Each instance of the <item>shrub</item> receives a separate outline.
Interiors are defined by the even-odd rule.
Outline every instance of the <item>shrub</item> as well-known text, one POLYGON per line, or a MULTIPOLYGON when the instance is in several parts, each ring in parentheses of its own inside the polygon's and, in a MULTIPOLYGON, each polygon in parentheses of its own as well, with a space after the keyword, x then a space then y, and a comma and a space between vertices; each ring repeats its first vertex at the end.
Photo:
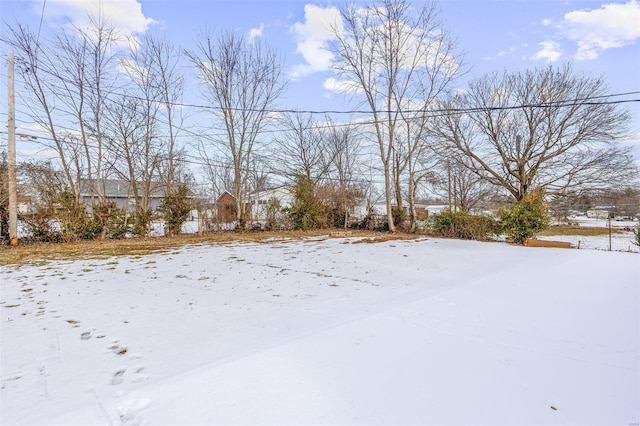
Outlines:
POLYGON ((498 233, 499 229, 497 223, 492 217, 484 215, 474 215, 464 212, 453 212, 447 209, 441 213, 432 215, 430 219, 431 228, 437 233, 443 236, 453 238, 477 240, 489 240, 498 233))
POLYGON ((545 229, 549 226, 550 220, 548 213, 548 207, 544 199, 544 191, 537 189, 528 194, 520 201, 512 204, 508 207, 502 207, 499 211, 502 232, 507 236, 510 241, 517 244, 523 244, 527 239, 532 237, 541 230, 545 229))
POLYGON ((64 241, 82 240, 95 239, 103 231, 102 221, 96 216, 92 216, 88 213, 85 205, 81 203, 76 204, 75 196, 73 192, 67 188, 59 194, 59 202, 60 208, 56 213, 56 218, 59 222, 61 235, 64 241))
POLYGON ((286 229, 290 226, 288 222, 288 217, 281 206, 280 202, 277 198, 273 197, 268 200, 266 210, 266 222, 264 228, 266 230, 273 230, 286 229))
MULTIPOLYGON (((396 206, 397 207, 392 207, 392 216, 394 223, 397 227, 402 227, 404 223, 406 220, 406 213, 404 209, 405 208, 400 208, 396 206)), ((388 224, 387 222, 387 226, 388 228, 388 224)))
POLYGON ((633 243, 638 246, 640 246, 640 226, 632 230, 634 234, 634 239, 633 243))
POLYGON ((81 205, 81 209, 78 209, 77 213, 68 221, 64 225, 62 230, 63 240, 67 241, 78 240, 89 240, 97 238, 101 233, 103 229, 102 223, 99 219, 92 217, 87 213, 85 208, 81 205))
POLYGON ((186 185, 180 185, 175 189, 167 192, 160 206, 159 210, 163 213, 165 222, 170 236, 179 234, 181 229, 182 224, 186 221, 191 210, 192 206, 188 198, 189 191, 186 185))
POLYGON ((93 208, 94 216, 98 218, 101 222, 103 227, 104 236, 113 239, 120 239, 125 238, 128 230, 128 215, 125 208, 119 208, 114 200, 110 202, 106 202, 93 208))
POLYGON ((27 237, 23 240, 35 242, 53 242, 57 243, 62 241, 62 234, 59 229, 59 227, 54 225, 51 215, 45 212, 40 211, 33 214, 20 216, 20 218, 25 227, 24 229, 27 237))
POLYGON ((108 219, 105 224, 106 230, 106 237, 113 239, 121 239, 126 238, 128 231, 129 233, 130 226, 128 214, 127 210, 124 208, 119 208, 114 206, 108 219))
POLYGON ((307 177, 303 175, 297 175, 295 179, 294 196, 294 201, 292 206, 284 210, 288 216, 294 230, 304 230, 320 228, 326 226, 326 213, 324 207, 315 192, 315 184, 307 177))
POLYGON ((134 213, 134 222, 131 228, 131 234, 134 236, 147 236, 150 222, 151 222, 153 215, 152 210, 139 207, 134 213))
POLYGON ((369 210, 367 214, 359 223, 355 224, 354 228, 359 229, 374 230, 378 221, 377 219, 377 215, 374 213, 373 208, 369 208, 369 210))
POLYGON ((296 203, 285 210, 288 215, 294 230, 304 230, 320 228, 324 227, 324 210, 321 205, 296 203))

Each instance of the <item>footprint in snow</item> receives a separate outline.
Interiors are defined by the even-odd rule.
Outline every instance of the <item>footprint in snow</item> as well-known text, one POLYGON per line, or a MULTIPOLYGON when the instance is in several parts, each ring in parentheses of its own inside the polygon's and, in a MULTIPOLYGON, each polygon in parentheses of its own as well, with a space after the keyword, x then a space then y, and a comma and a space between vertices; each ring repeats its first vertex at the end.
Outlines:
POLYGON ((126 371, 125 367, 120 369, 114 374, 111 380, 111 385, 117 385, 121 384, 124 380, 124 375, 126 371))
POLYGON ((146 375, 146 370, 144 366, 139 366, 141 367, 136 368, 132 379, 130 380, 134 383, 139 383, 144 382, 149 380, 149 377, 147 373, 146 375))
POLYGON ((122 355, 126 354, 128 350, 125 346, 121 346, 118 342, 114 342, 109 348, 111 350, 117 355, 122 355))
POLYGON ((118 409, 120 419, 123 425, 139 425, 143 423, 143 419, 140 413, 151 405, 151 399, 142 397, 134 393, 132 394, 128 394, 126 398, 119 404, 118 409))
POLYGON ((75 328, 80 327, 80 322, 76 320, 72 320, 73 319, 69 320, 64 320, 73 327, 75 328))

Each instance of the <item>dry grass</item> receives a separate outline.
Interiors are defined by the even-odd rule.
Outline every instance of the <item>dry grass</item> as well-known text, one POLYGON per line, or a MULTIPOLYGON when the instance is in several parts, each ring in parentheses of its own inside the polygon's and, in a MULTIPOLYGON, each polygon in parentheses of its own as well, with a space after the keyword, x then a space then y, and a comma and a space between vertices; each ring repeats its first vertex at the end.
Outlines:
POLYGON ((354 242, 355 243, 377 243, 390 241, 401 240, 411 240, 415 239, 419 237, 423 237, 425 235, 413 233, 377 233, 373 234, 371 233, 368 235, 359 235, 363 238, 354 242))
MULTIPOLYGON (((543 236, 559 236, 563 235, 580 236, 594 236, 609 235, 609 228, 603 227, 591 227, 569 226, 555 226, 547 229, 539 233, 538 235, 543 236)), ((611 229, 612 234, 616 234, 621 232, 620 230, 613 228, 611 229)))
MULTIPOLYGON (((143 239, 109 240, 102 240, 59 243, 44 243, 22 244, 18 247, 0 246, 0 265, 13 265, 45 263, 52 260, 68 260, 102 258, 114 256, 143 256, 148 254, 165 252, 186 246, 200 244, 224 244, 236 242, 263 242, 267 240, 276 240, 299 239, 314 237, 324 237, 329 238, 331 230, 307 231, 249 232, 245 233, 227 232, 202 235, 182 235, 171 238, 160 237, 143 239)), ((377 243, 396 240, 410 240, 430 234, 385 233, 366 231, 352 231, 344 237, 359 238, 355 243, 377 243)), ((558 226, 549 228, 538 235, 545 236, 574 235, 583 236, 591 236, 608 235, 609 228, 569 226, 558 226)), ((612 233, 620 233, 620 230, 612 229, 612 233)), ((334 233, 334 237, 341 237, 340 233, 334 233)))
MULTIPOLYGON (((0 246, 0 265, 42 263, 53 260, 68 260, 101 258, 131 255, 141 256, 149 254, 165 252, 185 246, 199 244, 223 244, 235 242, 262 242, 269 240, 299 239, 313 237, 329 237, 329 230, 318 230, 316 231, 291 231, 243 233, 228 232, 202 235, 182 235, 171 238, 158 237, 154 238, 117 240, 101 240, 58 243, 44 243, 22 244, 17 247, 0 246)), ((381 242, 391 240, 416 238, 414 234, 385 234, 363 231, 354 231, 348 236, 367 239, 367 242, 381 242)))

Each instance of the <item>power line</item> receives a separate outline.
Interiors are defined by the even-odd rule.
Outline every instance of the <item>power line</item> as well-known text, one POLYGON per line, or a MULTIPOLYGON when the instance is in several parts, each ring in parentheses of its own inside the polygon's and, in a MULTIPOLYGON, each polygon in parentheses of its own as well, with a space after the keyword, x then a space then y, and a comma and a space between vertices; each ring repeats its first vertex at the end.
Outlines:
POLYGON ((40 33, 41 31, 43 20, 46 4, 46 0, 44 0, 43 3, 43 7, 42 7, 40 20, 38 30, 36 41, 36 46, 39 46, 40 33))
MULTIPOLYGON (((293 109, 257 108, 224 107, 178 102, 174 102, 156 99, 151 99, 129 93, 103 88, 103 92, 110 95, 123 96, 145 102, 157 102, 179 108, 192 108, 222 112, 226 111, 239 112, 255 112, 269 114, 304 114, 317 115, 394 114, 400 113, 411 114, 422 114, 421 118, 427 118, 435 114, 482 112, 527 108, 539 108, 562 107, 580 105, 604 105, 640 102, 640 99, 612 100, 601 102, 592 102, 593 100, 635 95, 640 95, 640 91, 631 91, 554 101, 515 105, 470 107, 466 108, 449 108, 389 110, 381 109, 373 111, 369 109, 365 110, 354 109, 348 110, 327 110, 293 109)), ((45 70, 41 71, 52 76, 61 81, 73 85, 77 83, 45 70)), ((106 98, 112 101, 114 99, 106 98)))
MULTIPOLYGON (((640 99, 628 99, 593 102, 589 99, 598 99, 623 96, 640 92, 628 92, 624 93, 597 96, 577 102, 576 100, 560 101, 552 103, 512 105, 495 107, 451 108, 446 108, 427 111, 423 111, 423 115, 411 118, 433 118, 446 115, 454 115, 507 110, 515 110, 529 108, 556 108, 574 106, 592 106, 611 105, 640 102, 640 99)), ((311 127, 306 127, 300 130, 305 130, 346 127, 353 127, 387 123, 389 119, 382 119, 370 120, 361 120, 344 123, 313 123, 311 127)), ((197 133, 182 126, 174 125, 176 129, 187 133, 194 137, 208 139, 229 137, 228 133, 213 134, 209 132, 203 133, 197 133)), ((298 129, 292 129, 286 128, 268 129, 263 129, 258 133, 262 134, 290 132, 298 131, 298 129)), ((59 126, 58 130, 65 130, 69 132, 75 132, 78 130, 59 126)), ((416 110, 402 111, 408 113, 420 111, 416 110)), ((170 125, 166 122, 156 119, 161 123, 165 125, 170 125)), ((25 115, 31 115, 21 110, 17 110, 25 115)), ((297 110, 289 110, 293 113, 300 112, 297 110)), ((270 112, 283 111, 281 110, 270 110, 270 112)), ((180 134, 175 137, 183 137, 180 134)), ((317 111, 315 113, 325 113, 317 111)), ((28 122, 20 121, 24 123, 28 122)))

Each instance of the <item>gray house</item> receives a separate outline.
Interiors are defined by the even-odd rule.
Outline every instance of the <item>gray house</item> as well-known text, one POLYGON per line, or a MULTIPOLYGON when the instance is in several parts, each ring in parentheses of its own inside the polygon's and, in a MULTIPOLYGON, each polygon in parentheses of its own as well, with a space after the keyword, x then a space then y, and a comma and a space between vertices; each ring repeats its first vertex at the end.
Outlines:
MULTIPOLYGON (((110 179, 93 180, 85 179, 80 180, 80 201, 90 207, 97 199, 98 190, 103 194, 107 202, 115 202, 119 208, 126 208, 131 211, 135 208, 136 202, 133 187, 130 182, 126 180, 110 179)), ((153 211, 157 210, 164 197, 166 190, 166 185, 158 182, 152 182, 149 198, 150 206, 153 211)), ((143 191, 143 183, 137 183, 139 196, 143 191)))

